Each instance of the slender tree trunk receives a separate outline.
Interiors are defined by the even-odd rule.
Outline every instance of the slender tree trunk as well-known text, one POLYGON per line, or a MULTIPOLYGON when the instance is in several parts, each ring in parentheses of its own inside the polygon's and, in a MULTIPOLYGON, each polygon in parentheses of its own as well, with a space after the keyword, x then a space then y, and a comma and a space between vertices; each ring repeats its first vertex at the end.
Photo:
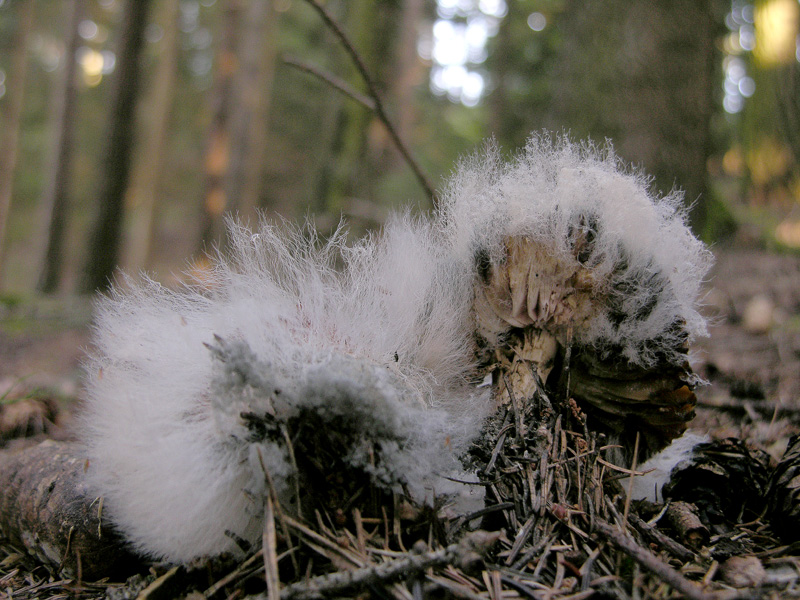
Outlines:
MULTIPOLYGON (((398 33, 394 82, 390 94, 395 103, 396 127, 400 139, 409 144, 413 137, 413 130, 418 118, 414 96, 415 87, 424 77, 425 72, 417 51, 417 42, 419 35, 418 27, 423 17, 424 9, 424 0, 403 0, 398 33)), ((404 166, 403 158, 398 151, 392 150, 392 166, 404 166)))
MULTIPOLYGON (((326 211, 337 216, 343 211, 350 198, 357 197, 372 197, 372 185, 374 181, 374 162, 369 150, 369 141, 370 125, 376 117, 373 112, 354 102, 343 102, 340 114, 337 133, 331 153, 336 159, 336 175, 332 178, 326 199, 326 211)), ((341 21, 354 45, 374 79, 382 81, 375 67, 379 59, 376 46, 385 39, 381 39, 381 33, 385 33, 379 12, 384 6, 369 0, 354 0, 344 6, 345 16, 341 21)), ((350 66, 348 79, 356 83, 357 88, 364 87, 354 66, 350 66)))
POLYGON ((214 81, 210 95, 211 101, 211 122, 209 129, 204 162, 205 192, 199 248, 203 250, 207 245, 219 243, 224 238, 223 215, 229 204, 225 183, 230 167, 230 126, 234 76, 239 67, 236 51, 237 45, 239 20, 241 9, 240 0, 226 0, 223 9, 223 21, 219 47, 217 53, 214 81))
POLYGON ((626 72, 626 79, 620 87, 617 118, 622 135, 618 150, 632 160, 641 161, 656 180, 656 184, 665 192, 676 186, 685 191, 687 207, 692 205, 691 222, 696 233, 701 233, 706 223, 707 161, 711 154, 711 121, 714 109, 714 90, 719 84, 717 74, 720 62, 716 42, 721 32, 725 7, 719 0, 681 0, 671 2, 631 3, 623 20, 628 42, 622 45, 617 61, 621 72, 626 72))
POLYGON ((72 155, 73 129, 77 89, 75 82, 76 65, 75 54, 79 44, 78 25, 82 17, 84 0, 69 0, 63 4, 66 20, 65 48, 63 66, 53 94, 51 163, 48 172, 48 180, 41 202, 41 239, 44 244, 44 252, 39 280, 37 285, 39 292, 52 293, 57 291, 62 272, 63 241, 67 219, 69 174, 72 155))
POLYGON ((103 168, 100 177, 99 196, 99 211, 90 240, 89 251, 82 291, 87 292, 107 289, 110 285, 119 257, 125 194, 128 186, 134 138, 135 107, 138 94, 140 67, 140 57, 150 0, 127 0, 124 5, 116 67, 110 93, 109 133, 105 147, 103 168))
POLYGON ((131 233, 129 239, 126 266, 129 270, 138 271, 148 267, 153 248, 155 216, 157 212, 157 201, 163 170, 176 81, 179 46, 179 18, 180 0, 167 0, 161 5, 164 34, 160 42, 159 60, 150 96, 147 102, 145 130, 140 157, 134 171, 131 194, 131 233))
POLYGON ((18 2, 19 7, 17 16, 18 26, 12 49, 11 66, 8 96, 6 100, 6 117, 3 122, 3 135, 0 147, 0 286, 2 286, 2 268, 4 260, 4 250, 7 222, 12 200, 14 176, 18 151, 18 141, 27 73, 27 51, 28 43, 33 26, 34 10, 34 2, 18 2))
POLYGON ((780 66, 773 75, 777 78, 774 86, 775 94, 775 102, 779 122, 783 125, 781 133, 792 153, 795 176, 800 176, 800 64, 796 60, 784 65, 780 66))
POLYGON ((240 53, 243 63, 239 73, 238 118, 234 125, 237 142, 232 149, 232 162, 230 182, 237 187, 235 194, 231 192, 234 206, 242 218, 251 220, 255 218, 262 191, 268 132, 268 121, 277 54, 276 33, 278 16, 274 9, 272 0, 250 3, 240 53))

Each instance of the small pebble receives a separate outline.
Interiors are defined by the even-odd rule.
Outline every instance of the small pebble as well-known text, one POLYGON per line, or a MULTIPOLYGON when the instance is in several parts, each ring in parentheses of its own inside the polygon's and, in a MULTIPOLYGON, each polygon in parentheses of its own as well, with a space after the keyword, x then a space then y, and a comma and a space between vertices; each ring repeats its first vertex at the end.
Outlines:
POLYGON ((773 323, 773 318, 775 310, 775 304, 770 298, 762 294, 758 294, 749 300, 743 311, 742 319, 744 328, 751 333, 767 333, 770 329, 773 323))

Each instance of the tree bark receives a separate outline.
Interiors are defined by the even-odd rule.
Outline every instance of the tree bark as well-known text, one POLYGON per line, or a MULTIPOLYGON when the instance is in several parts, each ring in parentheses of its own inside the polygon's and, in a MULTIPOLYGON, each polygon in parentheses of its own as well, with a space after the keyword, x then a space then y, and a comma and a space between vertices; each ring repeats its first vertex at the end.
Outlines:
POLYGON ((115 72, 110 92, 109 134, 106 143, 98 196, 99 210, 90 239, 89 254, 81 292, 90 292, 107 289, 110 285, 119 257, 125 194, 128 186, 134 141, 134 128, 136 101, 138 97, 141 52, 150 0, 127 0, 124 6, 115 72))
MULTIPOLYGON (((354 102, 346 102, 341 104, 336 133, 330 155, 336 158, 334 166, 335 171, 325 195, 325 211, 338 217, 343 211, 349 198, 373 198, 376 168, 375 155, 371 150, 369 136, 371 132, 383 130, 370 127, 376 118, 373 112, 354 102)), ((377 65, 380 61, 379 44, 387 41, 382 13, 387 7, 367 0, 356 0, 343 6, 344 17, 340 20, 374 80, 381 83, 384 79, 376 66, 387 67, 383 64, 377 65)), ((356 88, 361 88, 360 75, 355 67, 348 66, 349 75, 345 79, 360 83, 356 88)))
POLYGON ((16 36, 12 46, 11 73, 7 102, 6 117, 3 123, 4 136, 0 148, 0 286, 2 286, 2 268, 4 260, 4 244, 8 217, 12 201, 14 176, 18 152, 18 140, 23 107, 24 94, 27 75, 27 51, 28 43, 33 26, 34 2, 20 2, 17 16, 18 24, 16 36))
POLYGON ((579 136, 589 135, 596 139, 611 138, 619 154, 627 160, 640 165, 655 178, 655 184, 664 193, 676 186, 685 191, 687 207, 696 202, 690 218, 696 234, 702 230, 707 186, 707 161, 712 151, 710 125, 714 109, 714 89, 718 86, 719 52, 715 44, 723 29, 724 3, 716 0, 665 2, 632 2, 628 0, 594 0, 590 2, 569 1, 561 15, 564 37, 552 76, 554 119, 551 125, 557 130, 566 127, 579 136), (609 26, 597 28, 599 20, 609 26))
MULTIPOLYGON (((395 105, 396 127, 400 139, 409 144, 413 138, 414 128, 418 119, 417 104, 414 100, 415 87, 424 79, 426 72, 417 52, 417 41, 419 37, 419 26, 424 14, 424 0, 403 0, 401 8, 395 54, 397 58, 394 67, 394 81, 390 93, 395 105)), ((395 149, 392 153, 391 166, 396 167, 404 165, 401 153, 395 149)))
POLYGON ((244 220, 254 220, 261 196, 268 130, 268 118, 277 54, 276 32, 277 16, 271 0, 264 0, 260 2, 252 2, 247 9, 239 51, 241 66, 235 81, 237 94, 232 126, 231 162, 227 188, 231 206, 244 220))
POLYGON ((239 67, 236 51, 239 21, 241 9, 240 0, 226 0, 223 7, 222 28, 219 47, 217 51, 214 80, 210 94, 211 118, 206 145, 204 168, 205 188, 199 249, 203 250, 207 245, 219 243, 224 238, 223 215, 229 204, 225 183, 230 167, 230 127, 234 77, 239 67))
POLYGON ((155 218, 157 211, 157 201, 163 170, 176 82, 179 47, 179 0, 168 0, 162 4, 164 35, 160 42, 159 60, 150 96, 147 103, 147 119, 140 159, 136 165, 132 187, 131 234, 129 238, 127 268, 137 272, 148 267, 153 248, 155 218))
POLYGON ((129 575, 141 568, 142 560, 134 555, 103 517, 101 499, 92 497, 84 480, 87 464, 74 444, 48 440, 36 446, 18 451, 0 451, 0 529, 13 545, 23 548, 51 568, 71 578, 86 580, 129 575))
POLYGON ((84 0, 70 0, 64 3, 66 30, 63 68, 53 94, 51 167, 48 172, 48 180, 41 202, 41 240, 45 244, 40 276, 37 286, 38 290, 45 293, 57 292, 61 275, 63 248, 63 241, 67 218, 69 173, 72 155, 73 129, 77 89, 75 83, 76 64, 75 55, 79 45, 78 25, 82 17, 84 0))

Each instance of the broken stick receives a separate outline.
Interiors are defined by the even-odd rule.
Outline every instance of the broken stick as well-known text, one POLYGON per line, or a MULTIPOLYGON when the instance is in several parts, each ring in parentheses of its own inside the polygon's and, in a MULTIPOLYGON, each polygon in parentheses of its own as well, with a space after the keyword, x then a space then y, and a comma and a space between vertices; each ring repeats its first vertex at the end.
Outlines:
POLYGON ((679 572, 658 558, 651 552, 637 543, 634 539, 626 534, 618 528, 599 518, 594 519, 594 528, 626 553, 638 563, 647 569, 678 592, 693 600, 719 600, 719 596, 702 590, 698 585, 688 580, 679 572))

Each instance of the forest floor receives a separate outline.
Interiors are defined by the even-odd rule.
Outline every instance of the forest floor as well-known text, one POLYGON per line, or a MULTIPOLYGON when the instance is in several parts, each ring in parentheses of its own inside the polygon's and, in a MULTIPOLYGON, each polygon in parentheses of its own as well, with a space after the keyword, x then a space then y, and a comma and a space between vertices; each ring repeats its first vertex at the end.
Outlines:
MULTIPOLYGON (((710 317, 709 337, 697 341, 693 351, 694 368, 711 384, 698 389, 699 407, 692 428, 716 437, 737 437, 760 445, 774 457, 779 457, 790 435, 800 431, 800 256, 772 253, 753 248, 717 247, 714 252, 717 261, 708 282, 704 311, 710 317)), ((45 389, 66 400, 80 396, 81 361, 90 347, 91 302, 82 297, 65 300, 44 300, 0 309, 0 396, 9 390, 45 389)))
MULTIPOLYGON (((769 253, 756 248, 719 247, 714 250, 717 261, 708 283, 704 309, 710 318, 709 337, 697 342, 693 350, 693 367, 709 384, 697 390, 698 406, 692 429, 715 440, 733 437, 768 454, 773 467, 782 456, 790 437, 800 431, 800 256, 769 253)), ((80 399, 80 363, 90 345, 91 305, 84 300, 72 299, 65 301, 40 301, 8 307, 0 315, 0 400, 36 389, 47 390, 60 401, 66 416, 80 399)), ((535 590, 523 567, 515 572, 498 567, 496 579, 484 575, 485 584, 460 572, 441 572, 430 580, 458 597, 507 597, 506 590, 535 590)), ((573 598, 590 597, 592 590, 612 585, 613 575, 587 580, 593 558, 562 550, 557 562, 546 558, 551 549, 560 547, 553 539, 538 549, 535 557, 531 546, 529 564, 548 564, 550 588, 536 591, 533 597, 573 597, 562 584, 568 579, 570 562, 581 561, 590 566, 584 575, 583 590, 573 598)), ((741 534, 728 536, 725 541, 746 541, 751 552, 758 551, 768 570, 782 561, 800 570, 796 544, 780 549, 769 528, 762 530, 740 522, 741 534)), ((548 499, 550 526, 520 522, 508 531, 527 536, 554 536, 554 527, 567 536, 583 535, 589 528, 576 516, 566 530, 554 496, 548 499)), ((717 561, 723 564, 725 555, 712 552, 698 551, 691 560, 670 558, 674 566, 683 564, 682 572, 696 581, 716 578, 717 561)), ((737 597, 800 597, 800 576, 780 572, 785 581, 768 593, 737 597)), ((594 536, 603 534, 601 521, 620 517, 612 505, 619 500, 599 493, 600 505, 597 509, 594 536)), ((658 587, 659 579, 643 583, 643 597, 671 597, 658 587)), ((508 544, 502 557, 508 565, 525 540, 517 548, 508 544)), ((607 560, 608 568, 619 572, 620 556, 607 560)), ((0 552, 0 584, 6 579, 2 556, 0 552)), ((55 430, 58 437, 68 436, 68 417, 66 427, 55 430)), ((16 587, 14 597, 35 597, 16 587)), ((609 586, 604 596, 617 597, 609 586)), ((617 545, 610 532, 606 539, 617 545)), ((538 567, 533 575, 544 576, 538 567)), ((648 538, 639 530, 639 540, 648 538)), ((0 599, 6 590, 0 585, 0 599)), ((330 540, 340 539, 330 532, 330 540)))
POLYGON ((754 249, 717 248, 715 252, 717 261, 709 282, 705 310, 710 318, 709 337, 701 340, 695 345, 695 369, 711 384, 697 390, 699 401, 698 416, 691 427, 699 432, 707 432, 715 438, 736 437, 759 446, 776 459, 781 456, 789 437, 800 430, 800 289, 800 257, 793 255, 777 255, 754 249))

